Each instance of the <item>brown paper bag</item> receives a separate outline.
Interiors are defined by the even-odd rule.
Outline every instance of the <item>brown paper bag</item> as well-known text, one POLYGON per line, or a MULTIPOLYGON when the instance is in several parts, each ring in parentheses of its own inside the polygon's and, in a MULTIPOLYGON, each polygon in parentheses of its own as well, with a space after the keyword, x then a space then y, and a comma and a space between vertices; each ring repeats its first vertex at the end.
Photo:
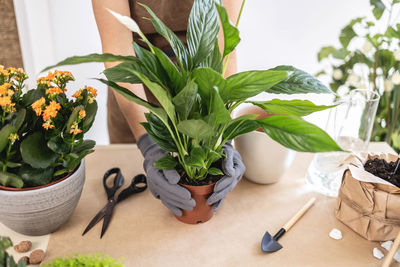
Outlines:
POLYGON ((380 178, 375 176, 364 170, 364 164, 369 159, 378 158, 382 158, 388 161, 396 161, 398 156, 391 154, 365 154, 361 155, 353 155, 346 160, 348 167, 343 176, 335 210, 336 217, 345 224, 360 235, 368 240, 375 241, 382 241, 393 240, 396 236, 400 229, 400 188, 393 185, 380 178))

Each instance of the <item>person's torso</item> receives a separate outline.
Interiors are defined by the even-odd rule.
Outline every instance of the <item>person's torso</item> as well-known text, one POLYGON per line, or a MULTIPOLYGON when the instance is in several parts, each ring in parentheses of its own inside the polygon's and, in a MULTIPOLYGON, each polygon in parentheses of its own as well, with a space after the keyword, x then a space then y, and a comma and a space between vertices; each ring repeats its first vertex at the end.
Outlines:
MULTIPOLYGON (((186 34, 188 18, 193 4, 193 0, 143 0, 139 1, 133 0, 129 0, 130 2, 131 16, 139 26, 142 31, 149 39, 152 44, 163 50, 169 49, 168 43, 162 36, 158 35, 151 22, 144 18, 152 18, 143 7, 137 3, 142 3, 150 7, 150 8, 164 23, 169 28, 183 41, 186 43, 186 34)), ((134 41, 140 43, 137 35, 134 35, 134 41)))

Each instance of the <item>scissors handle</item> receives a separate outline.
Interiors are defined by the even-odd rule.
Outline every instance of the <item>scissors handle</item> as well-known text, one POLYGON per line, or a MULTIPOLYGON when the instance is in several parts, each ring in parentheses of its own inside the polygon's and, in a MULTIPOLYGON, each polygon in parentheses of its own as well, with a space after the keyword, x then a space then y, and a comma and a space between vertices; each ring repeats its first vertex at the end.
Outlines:
POLYGON ((139 174, 133 178, 131 183, 130 186, 125 189, 118 195, 117 202, 119 202, 134 194, 139 193, 145 191, 147 187, 147 183, 146 176, 143 174, 139 174))
POLYGON ((107 194, 107 196, 109 200, 114 197, 115 194, 118 189, 121 188, 124 183, 124 177, 123 177, 120 169, 118 168, 112 168, 105 173, 103 179, 103 185, 107 194), (114 173, 115 175, 112 188, 107 185, 107 181, 114 173))

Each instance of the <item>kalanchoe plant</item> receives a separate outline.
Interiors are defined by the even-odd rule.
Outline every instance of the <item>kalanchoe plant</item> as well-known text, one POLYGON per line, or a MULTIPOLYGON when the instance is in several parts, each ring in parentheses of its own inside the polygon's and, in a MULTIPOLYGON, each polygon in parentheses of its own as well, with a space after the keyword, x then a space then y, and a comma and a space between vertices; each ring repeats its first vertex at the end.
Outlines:
POLYGON ((318 61, 327 61, 329 64, 327 68, 319 73, 319 75, 328 75, 332 78, 330 85, 332 89, 342 95, 347 89, 368 88, 378 92, 381 100, 379 104, 371 139, 375 141, 384 141, 388 143, 398 152, 400 151, 400 45, 400 30, 399 15, 395 16, 394 10, 400 8, 400 2, 395 0, 388 1, 374 0, 370 0, 371 8, 373 15, 370 19, 366 17, 355 18, 347 25, 342 29, 339 37, 340 43, 340 47, 327 46, 322 48, 318 54, 318 61))
POLYGON ((21 262, 17 264, 12 256, 7 253, 6 250, 11 247, 12 247, 13 244, 9 237, 0 236, 0 266, 11 267, 23 267, 27 266, 27 265, 25 261, 21 261, 21 262))
POLYGON ((173 63, 164 52, 151 44, 133 20, 110 11, 118 20, 134 32, 138 33, 146 44, 147 48, 142 47, 135 43, 133 45, 136 56, 119 56, 108 54, 71 57, 57 64, 56 66, 98 61, 120 61, 120 64, 104 71, 107 80, 99 79, 130 100, 147 108, 150 112, 146 114, 147 121, 143 125, 153 140, 162 148, 170 153, 155 163, 156 167, 162 169, 176 168, 192 183, 213 176, 223 174, 217 163, 224 156, 222 147, 227 141, 260 127, 272 138, 283 145, 298 151, 322 152, 340 150, 337 144, 321 129, 300 118, 315 111, 326 109, 330 106, 317 106, 308 101, 298 100, 281 100, 277 99, 262 102, 248 101, 249 98, 264 92, 281 94, 318 93, 333 93, 329 89, 309 74, 290 66, 280 66, 269 70, 240 72, 224 79, 223 73, 229 56, 240 41, 238 29, 229 22, 226 9, 212 0, 195 0, 189 18, 187 32, 187 47, 146 5, 142 5, 148 12, 155 28, 169 43, 177 58, 177 64, 173 63), (245 115, 232 120, 231 114, 239 105, 246 102, 252 103, 275 115, 256 121, 257 114, 245 115), (133 83, 142 83, 147 86, 159 102, 159 107, 140 98, 127 89, 117 84, 118 82, 133 83), (219 18, 222 24, 224 39, 224 46, 222 55, 218 46, 219 18))
POLYGON ((97 104, 95 98, 97 94, 96 89, 87 86, 83 89, 78 90, 73 96, 75 100, 69 100, 65 94, 67 83, 75 78, 68 71, 56 71, 38 79, 36 89, 30 90, 23 95, 22 90, 27 75, 20 69, 16 70, 12 68, 5 69, 0 66, 0 116, 1 120, 0 137, 0 185, 19 188, 26 187, 32 187, 44 185, 63 177, 75 169, 86 155, 92 152, 95 142, 91 140, 83 140, 84 134, 90 129, 97 111, 97 104))

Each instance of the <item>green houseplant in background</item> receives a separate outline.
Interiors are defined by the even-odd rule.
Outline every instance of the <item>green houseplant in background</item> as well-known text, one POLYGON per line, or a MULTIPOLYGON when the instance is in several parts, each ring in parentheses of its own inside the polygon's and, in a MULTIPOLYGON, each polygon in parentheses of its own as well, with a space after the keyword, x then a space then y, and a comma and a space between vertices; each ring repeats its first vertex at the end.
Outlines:
POLYGON ((69 71, 56 71, 38 79, 36 88, 23 93, 24 81, 28 78, 22 69, 6 68, 0 66, 0 201, 0 221, 13 230, 29 235, 41 235, 49 233, 55 230, 69 218, 77 204, 81 194, 85 177, 84 157, 93 151, 95 142, 91 140, 84 140, 84 135, 92 126, 97 111, 96 90, 90 87, 86 87, 75 92, 72 100, 68 99, 65 93, 68 82, 75 79, 69 71))
POLYGON ((43 264, 44 267, 123 267, 126 266, 119 261, 106 255, 97 254, 91 255, 82 255, 78 254, 71 257, 67 257, 62 259, 61 258, 55 259, 48 263, 43 264))
POLYGON ((98 79, 130 100, 147 108, 150 112, 146 114, 147 121, 143 125, 153 140, 163 149, 169 153, 153 164, 160 169, 177 169, 181 176, 181 183, 195 185, 202 183, 211 183, 212 177, 224 175, 217 162, 224 156, 222 148, 227 141, 261 127, 272 139, 285 146, 297 151, 320 152, 341 150, 339 146, 321 129, 305 121, 301 117, 317 111, 326 109, 330 106, 317 106, 307 100, 294 100, 248 101, 249 98, 264 92, 279 94, 324 93, 333 92, 312 76, 291 66, 279 66, 270 70, 246 71, 224 78, 224 72, 230 54, 240 41, 238 29, 229 22, 226 10, 213 0, 195 0, 189 18, 187 36, 187 47, 147 6, 141 5, 146 9, 155 28, 170 44, 177 58, 177 64, 173 63, 162 51, 150 43, 132 19, 122 16, 111 11, 115 17, 132 31, 139 34, 148 47, 144 48, 135 43, 133 45, 136 56, 122 56, 107 54, 95 54, 67 58, 55 66, 93 62, 121 61, 121 64, 103 71, 108 80, 98 79), (140 98, 127 89, 117 84, 118 82, 133 83, 144 83, 149 89, 161 105, 157 106, 140 98), (257 114, 251 114, 232 119, 231 114, 239 105, 247 102, 258 106, 275 116, 257 120, 257 114), (219 29, 218 16, 222 24, 224 39, 224 46, 222 55, 218 46, 218 33, 219 29))
POLYGON ((355 18, 347 25, 342 29, 339 37, 340 45, 339 47, 328 46, 321 48, 318 54, 318 61, 327 61, 329 65, 326 70, 321 71, 318 75, 329 75, 331 79, 330 87, 335 91, 342 95, 348 89, 352 90, 358 88, 370 88, 380 94, 381 98, 375 120, 374 128, 371 137, 372 141, 384 141, 388 143, 398 152, 400 151, 400 49, 399 41, 400 39, 400 27, 399 18, 399 14, 395 15, 400 7, 400 1, 396 0, 380 1, 382 0, 370 0, 372 10, 373 20, 366 17, 355 18))

